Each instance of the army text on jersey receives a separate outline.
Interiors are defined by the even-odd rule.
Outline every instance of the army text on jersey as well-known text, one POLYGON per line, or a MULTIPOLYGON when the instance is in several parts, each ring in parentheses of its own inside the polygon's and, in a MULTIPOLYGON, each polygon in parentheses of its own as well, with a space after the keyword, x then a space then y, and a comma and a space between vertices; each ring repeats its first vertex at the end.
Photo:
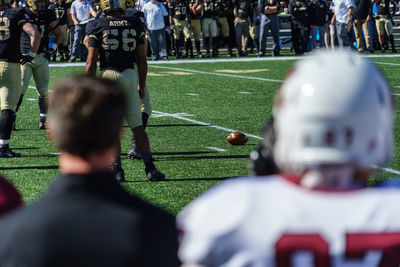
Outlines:
POLYGON ((100 70, 113 69, 121 72, 128 68, 133 68, 136 61, 136 46, 139 44, 144 44, 144 27, 140 20, 136 17, 122 17, 118 18, 112 17, 101 17, 101 18, 94 20, 88 22, 86 32, 89 37, 89 47, 99 48, 100 62, 100 70))

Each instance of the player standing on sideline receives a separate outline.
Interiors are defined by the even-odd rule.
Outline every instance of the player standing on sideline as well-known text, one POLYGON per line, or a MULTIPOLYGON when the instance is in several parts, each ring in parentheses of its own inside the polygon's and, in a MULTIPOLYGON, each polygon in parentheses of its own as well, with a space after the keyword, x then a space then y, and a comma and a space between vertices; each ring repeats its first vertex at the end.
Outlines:
POLYGON ((230 11, 231 6, 230 8, 231 1, 223 0, 217 0, 216 3, 217 23, 217 36, 216 40, 217 46, 217 51, 218 51, 220 40, 221 34, 222 36, 222 42, 227 48, 228 49, 227 54, 228 57, 233 57, 234 55, 232 51, 232 47, 229 38, 229 33, 230 31, 227 16, 230 11))
POLYGON ((11 9, 11 0, 0 0, 0 17, 1 21, 0 32, 0 65, 2 70, 0 77, 0 97, 1 107, 0 130, 0 157, 18 157, 21 155, 12 151, 9 147, 10 138, 12 130, 12 126, 15 120, 15 110, 21 90, 21 72, 19 63, 24 64, 34 59, 39 47, 40 39, 40 34, 33 26, 30 22, 28 22, 29 17, 26 13, 25 9, 19 8, 11 9), (29 39, 29 49, 23 54, 21 59, 19 58, 21 55, 20 43, 21 39, 21 32, 26 34, 29 39))
MULTIPOLYGON (((71 20, 71 19, 67 17, 70 16, 70 11, 71 3, 68 3, 64 0, 57 0, 52 4, 51 4, 49 8, 55 10, 56 15, 58 23, 58 27, 59 26, 62 33, 62 41, 61 41, 59 46, 58 47, 58 51, 60 55, 60 60, 61 62, 70 60, 70 52, 68 48, 69 38, 68 29, 72 26, 70 25, 69 24, 71 20)), ((56 61, 56 57, 57 51, 54 51, 53 56, 53 61, 56 61)))
POLYGON ((202 1, 202 5, 203 17, 202 26, 204 41, 206 49, 206 53, 205 58, 209 58, 211 57, 210 52, 210 42, 213 48, 212 57, 216 57, 218 56, 217 49, 217 45, 216 40, 217 32, 216 15, 215 10, 216 4, 216 0, 204 0, 202 1))
POLYGON ((188 266, 355 266, 398 266, 400 251, 400 214, 397 209, 400 204, 400 188, 365 188, 373 165, 382 166, 391 160, 393 152, 394 105, 390 88, 384 76, 373 63, 355 53, 341 52, 333 54, 328 52, 297 62, 277 94, 274 110, 274 128, 276 132, 276 140, 274 146, 274 158, 282 173, 278 175, 237 179, 225 182, 212 189, 187 206, 178 216, 178 227, 182 229, 182 237, 179 252, 180 259, 188 266))
POLYGON ((182 57, 180 52, 180 48, 182 45, 180 42, 181 33, 183 33, 185 42, 185 50, 183 58, 187 58, 190 50, 190 58, 194 58, 193 54, 193 50, 190 33, 189 26, 190 17, 189 14, 189 6, 186 0, 172 0, 169 5, 169 17, 171 28, 174 32, 173 37, 174 35, 175 47, 175 55, 177 59, 182 57))
MULTIPOLYGON (((30 62, 21 66, 22 78, 22 91, 17 105, 16 112, 18 112, 23 100, 24 95, 27 91, 32 74, 34 79, 39 98, 39 108, 40 112, 39 129, 46 129, 46 124, 48 104, 48 85, 50 76, 49 63, 51 57, 53 53, 57 48, 63 37, 57 21, 56 15, 54 10, 48 9, 48 4, 47 0, 27 0, 28 7, 25 10, 29 17, 32 24, 37 28, 41 35, 41 40, 38 52, 33 60, 30 62), (50 33, 54 35, 55 37, 52 47, 48 48, 50 33)), ((22 53, 27 53, 30 48, 30 37, 24 32, 21 39, 21 47, 22 53)))
POLYGON ((372 0, 372 4, 375 3, 377 7, 377 12, 375 16, 376 28, 377 28, 379 44, 381 45, 381 52, 385 52, 386 51, 384 43, 384 34, 386 33, 389 38, 389 41, 391 45, 393 54, 394 53, 398 52, 395 48, 391 18, 389 17, 391 16, 390 11, 390 3, 393 3, 393 0, 372 0))
POLYGON ((201 52, 200 38, 201 32, 201 22, 202 14, 201 16, 202 10, 202 0, 189 0, 189 7, 190 13, 189 11, 190 17, 190 29, 193 34, 195 41, 195 46, 198 58, 202 58, 203 56, 201 52))
MULTIPOLYGON (((153 162, 152 155, 150 151, 150 145, 148 137, 143 127, 140 108, 140 98, 145 97, 145 88, 147 72, 146 47, 143 24, 137 17, 123 17, 125 6, 125 1, 121 1, 115 0, 111 2, 107 0, 102 0, 101 5, 105 16, 87 23, 87 35, 89 39, 89 43, 88 56, 86 64, 86 74, 95 76, 97 67, 96 62, 100 55, 100 67, 102 77, 118 80, 121 84, 126 94, 128 106, 126 117, 127 122, 135 137, 136 143, 144 161, 146 176, 149 181, 159 181, 164 179, 165 175, 157 170, 153 162), (137 69, 133 69, 136 64, 137 69)), ((117 179, 122 182, 125 180, 120 157, 119 155, 114 162, 113 170, 117 179)))

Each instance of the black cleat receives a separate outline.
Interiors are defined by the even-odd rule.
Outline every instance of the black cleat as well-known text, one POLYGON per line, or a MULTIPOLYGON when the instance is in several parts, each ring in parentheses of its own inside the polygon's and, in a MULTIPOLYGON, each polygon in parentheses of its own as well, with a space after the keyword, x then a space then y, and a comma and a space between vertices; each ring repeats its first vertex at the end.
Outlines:
POLYGON ((150 171, 146 169, 146 174, 148 181, 153 182, 157 181, 161 181, 165 179, 165 175, 159 171, 155 169, 151 171, 150 171))
POLYGON ((4 148, 0 148, 0 158, 8 158, 15 157, 19 157, 22 155, 19 153, 17 153, 13 151, 12 151, 8 146, 4 148))
POLYGON ((125 178, 124 171, 122 168, 123 167, 116 167, 114 166, 112 171, 117 181, 121 183, 121 182, 125 182, 125 178))

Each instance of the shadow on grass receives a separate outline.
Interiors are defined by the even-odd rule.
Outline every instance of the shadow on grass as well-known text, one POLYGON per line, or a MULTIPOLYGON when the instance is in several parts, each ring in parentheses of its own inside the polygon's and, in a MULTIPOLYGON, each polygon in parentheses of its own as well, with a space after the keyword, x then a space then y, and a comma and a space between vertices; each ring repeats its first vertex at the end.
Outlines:
POLYGON ((216 152, 208 151, 191 151, 189 152, 155 152, 151 154, 154 155, 189 155, 206 154, 214 153, 216 152))
POLYGON ((154 125, 155 124, 151 125, 147 125, 147 127, 205 127, 205 125, 197 124, 160 124, 154 125))
MULTIPOLYGON (((150 125, 145 126, 147 127, 204 127, 207 125, 195 124, 152 124, 150 125)), ((123 125, 123 128, 129 128, 129 126, 127 125, 123 125)))
MULTIPOLYGON (((179 157, 180 156, 174 157, 168 157, 157 158, 154 160, 159 161, 178 160, 195 160, 214 159, 232 159, 249 158, 249 155, 245 154, 247 155, 234 155, 216 156, 197 156, 179 157)), ((163 154, 158 154, 161 155, 163 154)))
POLYGON ((234 179, 239 177, 213 177, 211 178, 184 178, 170 179, 166 179, 163 181, 154 182, 150 182, 144 179, 136 180, 126 180, 123 184, 128 183, 126 184, 133 183, 156 183, 173 182, 192 181, 223 181, 229 179, 234 179))
POLYGON ((56 166, 21 166, 5 167, 0 167, 0 170, 17 170, 34 169, 38 169, 36 170, 45 169, 58 169, 58 165, 54 165, 56 166))

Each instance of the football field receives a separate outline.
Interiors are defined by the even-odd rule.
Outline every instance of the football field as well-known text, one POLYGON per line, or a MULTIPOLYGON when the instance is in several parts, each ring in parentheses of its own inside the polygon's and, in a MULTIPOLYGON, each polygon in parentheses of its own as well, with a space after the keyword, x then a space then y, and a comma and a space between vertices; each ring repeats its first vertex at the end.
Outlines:
MULTIPOLYGON (((122 186, 141 197, 176 214, 190 201, 212 186, 228 178, 249 175, 248 154, 260 144, 263 124, 271 115, 274 96, 288 70, 298 57, 280 57, 276 59, 268 57, 259 59, 255 58, 216 60, 173 61, 163 62, 149 62, 148 85, 150 89, 153 111, 147 130, 158 169, 166 174, 167 179, 163 182, 151 183, 145 178, 144 166, 141 161, 128 159, 126 153, 130 148, 131 131, 125 127, 122 145, 122 162, 127 182, 122 186), (231 146, 226 140, 226 136, 233 131, 242 131, 248 135, 249 140, 245 146, 231 146)), ((57 150, 48 139, 45 131, 38 130, 39 111, 38 106, 38 97, 31 79, 31 86, 18 113, 16 125, 17 131, 13 132, 10 146, 23 156, 19 158, 0 159, 0 173, 13 182, 21 192, 26 203, 31 202, 39 197, 58 173, 57 150)), ((378 54, 370 59, 375 61, 385 74, 392 86, 395 99, 400 98, 400 55, 378 54)), ((398 122, 395 129, 396 149, 393 163, 385 169, 378 169, 371 180, 371 185, 392 176, 400 176, 399 149, 399 140, 400 132, 398 122)), ((50 67, 50 88, 57 80, 84 72, 84 64, 55 64, 50 67)), ((396 103, 396 112, 398 116, 400 106, 396 103)))

